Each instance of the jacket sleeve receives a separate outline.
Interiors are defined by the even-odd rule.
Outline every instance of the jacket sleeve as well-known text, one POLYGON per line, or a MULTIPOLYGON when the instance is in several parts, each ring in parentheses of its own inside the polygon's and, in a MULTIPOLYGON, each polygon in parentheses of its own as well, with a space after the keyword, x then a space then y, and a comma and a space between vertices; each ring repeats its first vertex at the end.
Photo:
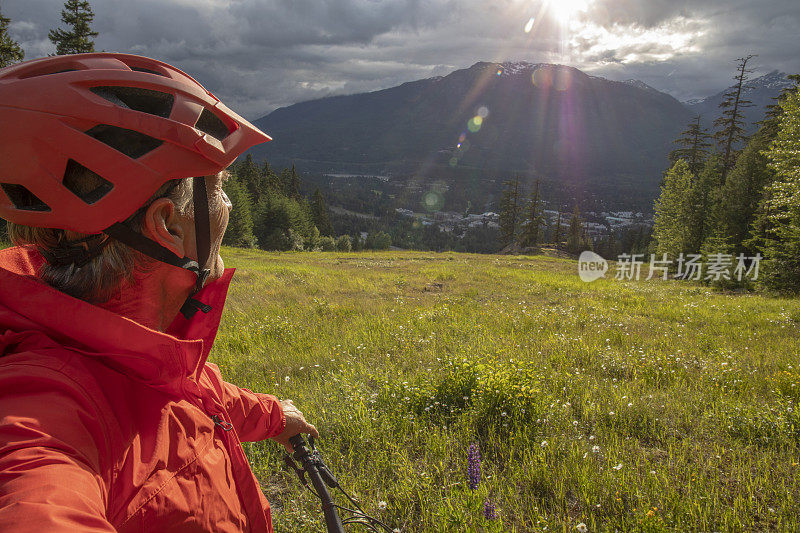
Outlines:
POLYGON ((116 531, 106 518, 106 487, 101 474, 101 453, 96 444, 102 432, 97 423, 97 411, 74 383, 54 370, 24 364, 3 364, 0 370, 0 531, 7 533, 64 533, 77 531, 95 533, 116 531))
POLYGON ((279 435, 285 428, 285 417, 277 397, 267 394, 255 393, 248 389, 239 387, 223 380, 218 367, 212 363, 205 363, 221 390, 222 400, 239 437, 243 442, 259 441, 279 435))

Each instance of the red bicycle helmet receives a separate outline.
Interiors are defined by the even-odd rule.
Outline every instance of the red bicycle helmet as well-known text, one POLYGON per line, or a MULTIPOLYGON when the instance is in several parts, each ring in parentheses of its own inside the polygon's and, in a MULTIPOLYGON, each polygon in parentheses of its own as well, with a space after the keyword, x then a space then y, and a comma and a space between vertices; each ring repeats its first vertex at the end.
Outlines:
MULTIPOLYGON (((248 148, 272 139, 228 108, 190 76, 166 63, 140 56, 112 53, 94 53, 50 57, 21 63, 0 70, 0 217, 20 225, 64 229, 89 234, 106 234, 155 259, 196 272, 198 276, 195 292, 201 288, 208 274, 209 237, 208 206, 203 177, 221 172, 248 148), (166 181, 193 177, 198 259, 182 258, 120 223, 135 213, 166 181), (98 186, 88 193, 79 194, 67 178, 75 164, 94 173, 98 186)), ((71 250, 63 257, 45 256, 48 261, 82 265, 102 248, 95 246, 82 257, 71 250)), ((208 310, 191 297, 187 317, 199 309, 208 310)), ((78 251, 89 250, 84 244, 78 251)))
POLYGON ((147 201, 161 185, 172 179, 212 175, 225 168, 250 147, 272 139, 228 108, 186 73, 160 61, 128 54, 94 53, 42 58, 0 69, 0 217, 22 225, 65 229, 91 234, 102 232, 113 224, 125 220, 147 201), (101 190, 80 198, 63 180, 67 165, 81 164, 106 181, 101 190))

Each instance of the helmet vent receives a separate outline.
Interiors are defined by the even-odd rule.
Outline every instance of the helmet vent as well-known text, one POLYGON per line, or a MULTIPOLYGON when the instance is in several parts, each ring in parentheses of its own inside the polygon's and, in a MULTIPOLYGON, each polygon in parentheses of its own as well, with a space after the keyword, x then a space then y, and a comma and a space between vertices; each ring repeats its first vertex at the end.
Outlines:
POLYGON ((132 87, 112 86, 91 87, 92 92, 105 99, 119 106, 165 118, 169 118, 174 102, 174 96, 170 94, 152 90, 132 87))
POLYGON ((166 75, 160 72, 153 70, 140 67, 135 67, 132 66, 129 68, 133 71, 147 73, 162 76, 167 77, 166 75))
POLYGON ((36 70, 31 71, 20 75, 19 79, 27 79, 41 76, 58 74, 62 73, 78 71, 80 69, 70 68, 55 71, 43 70, 42 69, 36 70))
POLYGON ((67 164, 63 180, 64 187, 77 196, 83 201, 88 204, 93 204, 102 198, 113 189, 113 184, 103 178, 94 172, 75 161, 70 159, 67 164))
POLYGON ((163 141, 135 131, 114 126, 101 124, 85 132, 88 135, 98 140, 133 159, 137 159, 154 150, 163 144, 163 141))
POLYGON ((50 207, 24 186, 17 184, 10 184, 0 183, 0 187, 13 204, 17 210, 31 211, 47 212, 51 211, 50 207))
POLYGON ((204 109, 195 126, 195 128, 215 138, 220 141, 224 139, 230 134, 230 130, 221 119, 212 112, 207 109, 204 109))

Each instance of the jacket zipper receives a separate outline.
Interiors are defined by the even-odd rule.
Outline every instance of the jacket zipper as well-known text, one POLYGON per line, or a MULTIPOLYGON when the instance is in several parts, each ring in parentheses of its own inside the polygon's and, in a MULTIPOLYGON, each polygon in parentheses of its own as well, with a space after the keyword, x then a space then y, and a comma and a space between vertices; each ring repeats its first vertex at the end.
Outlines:
POLYGON ((232 424, 227 422, 218 415, 216 414, 210 417, 214 424, 220 427, 225 431, 231 431, 233 428, 232 424))

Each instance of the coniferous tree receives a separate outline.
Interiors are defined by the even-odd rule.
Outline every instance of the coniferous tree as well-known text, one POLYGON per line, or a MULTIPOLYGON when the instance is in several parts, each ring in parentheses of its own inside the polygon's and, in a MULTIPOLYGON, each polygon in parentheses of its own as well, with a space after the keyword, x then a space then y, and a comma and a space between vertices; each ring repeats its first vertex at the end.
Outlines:
POLYGON ((264 178, 265 184, 265 188, 268 190, 273 190, 277 191, 281 189, 280 177, 272 168, 269 162, 265 161, 263 165, 261 173, 264 178))
POLYGON ((92 31, 91 26, 94 16, 90 3, 86 0, 67 0, 61 12, 61 19, 69 28, 65 30, 57 29, 49 31, 49 38, 56 46, 56 54, 61 55, 94 52, 94 38, 98 36, 97 32, 92 31))
POLYGON ((702 116, 698 115, 690 122, 688 127, 674 143, 682 146, 670 152, 669 157, 670 161, 674 164, 679 159, 685 159, 689 165, 689 169, 695 177, 700 171, 709 153, 709 149, 712 145, 709 141, 711 137, 708 133, 707 129, 702 128, 700 122, 702 116))
POLYGON ((24 58, 24 52, 17 42, 12 39, 8 34, 8 27, 10 23, 10 19, 3 16, 0 11, 0 68, 2 68, 23 60, 24 58))
POLYGON ((744 98, 743 93, 748 88, 746 84, 753 70, 747 68, 747 64, 755 55, 747 55, 749 56, 737 59, 738 65, 737 73, 734 77, 736 84, 728 90, 719 106, 723 110, 722 115, 714 122, 714 126, 718 128, 714 136, 718 143, 722 156, 722 182, 724 183, 728 173, 734 166, 736 158, 736 145, 745 140, 745 133, 743 115, 744 108, 753 106, 751 101, 744 98))
POLYGON ((326 236, 332 236, 333 230, 327 208, 319 188, 316 188, 312 196, 311 202, 310 206, 313 220, 321 235, 326 236))
POLYGON ((237 176, 233 174, 225 183, 223 188, 232 205, 228 226, 223 238, 223 244, 231 246, 250 248, 254 247, 256 240, 253 231, 252 207, 250 198, 246 188, 239 180, 237 176))
POLYGON ((661 192, 654 205, 654 213, 653 240, 655 253, 659 257, 666 253, 670 259, 676 259, 680 253, 690 252, 690 202, 692 182, 692 175, 685 160, 679 159, 665 175, 661 192))
POLYGON ((528 221, 521 237, 521 245, 527 247, 536 247, 540 246, 542 233, 541 229, 544 223, 544 219, 542 215, 540 193, 540 182, 536 179, 529 203, 528 210, 528 221))
POLYGON ((504 183, 505 187, 501 198, 500 205, 499 221, 502 246, 505 246, 515 242, 518 234, 521 221, 521 210, 519 190, 519 178, 515 177, 513 180, 509 180, 504 183))
POLYGON ((727 177, 719 197, 720 202, 717 222, 720 234, 724 235, 732 248, 732 252, 737 254, 742 253, 752 254, 755 250, 744 244, 752 238, 750 231, 765 188, 774 178, 774 173, 769 167, 765 152, 772 142, 771 127, 762 128, 750 141, 737 159, 736 164, 727 177))
POLYGON ((267 192, 266 181, 262 175, 262 171, 254 161, 251 154, 247 154, 244 160, 236 165, 236 172, 239 178, 240 183, 246 190, 251 200, 254 205, 258 204, 263 198, 267 192))
POLYGON ((580 215, 580 211, 578 206, 576 203, 568 230, 567 235, 566 250, 572 254, 577 254, 590 247, 588 242, 580 215))
POLYGON ((760 274, 760 281, 768 288, 783 292, 795 293, 800 292, 800 171, 800 94, 796 91, 792 91, 781 100, 782 114, 777 135, 769 150, 765 152, 770 169, 775 173, 775 180, 765 188, 764 195, 754 225, 755 238, 751 241, 756 244, 764 257, 760 274))
POLYGON ((721 156, 713 153, 707 160, 700 173, 694 180, 691 185, 686 208, 688 213, 688 240, 685 249, 686 253, 699 253, 705 241, 713 231, 715 218, 715 206, 717 205, 722 184, 722 169, 721 156))
POLYGON ((293 163, 291 169, 284 168, 281 174, 280 179, 282 186, 283 193, 288 197, 293 198, 300 198, 300 178, 293 163))

